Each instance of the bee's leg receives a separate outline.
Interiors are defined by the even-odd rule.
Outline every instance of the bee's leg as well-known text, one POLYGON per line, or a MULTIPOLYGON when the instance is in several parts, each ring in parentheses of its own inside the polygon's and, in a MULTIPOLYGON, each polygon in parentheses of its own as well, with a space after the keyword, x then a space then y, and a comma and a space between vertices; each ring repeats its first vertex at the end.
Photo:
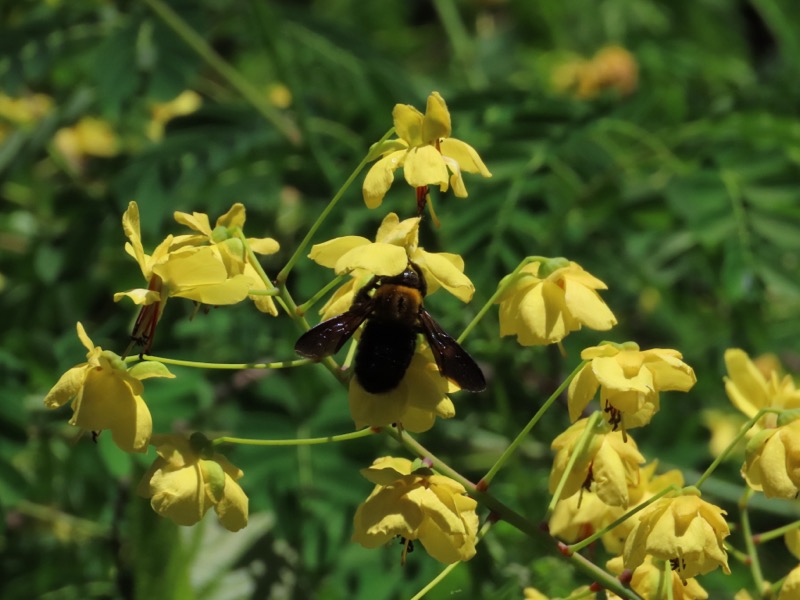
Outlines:
POLYGON ((378 288, 380 284, 380 277, 374 275, 356 294, 350 309, 362 305, 370 300, 370 292, 378 288))

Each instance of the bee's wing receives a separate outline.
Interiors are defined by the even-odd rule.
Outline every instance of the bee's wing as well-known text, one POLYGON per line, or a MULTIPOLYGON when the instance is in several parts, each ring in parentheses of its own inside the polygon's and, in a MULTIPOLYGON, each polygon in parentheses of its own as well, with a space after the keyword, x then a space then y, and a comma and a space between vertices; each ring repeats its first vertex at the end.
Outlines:
POLYGON ((431 349, 440 373, 457 384, 461 389, 473 392, 483 391, 486 387, 485 378, 480 368, 471 356, 449 335, 440 327, 425 309, 421 309, 419 315, 423 331, 431 349))
POLYGON ((369 315, 372 310, 372 302, 365 302, 351 308, 346 312, 320 323, 303 334, 297 341, 295 345, 295 352, 306 358, 319 359, 335 354, 353 334, 369 315))

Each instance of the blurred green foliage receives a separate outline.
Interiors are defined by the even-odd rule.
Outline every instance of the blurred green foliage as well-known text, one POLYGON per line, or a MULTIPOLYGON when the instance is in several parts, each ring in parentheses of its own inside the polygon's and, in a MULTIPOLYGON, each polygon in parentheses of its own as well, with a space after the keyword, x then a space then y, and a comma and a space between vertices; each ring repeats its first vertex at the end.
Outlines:
MULTIPOLYGON (((800 15, 790 0, 607 0, 595 3, 514 0, 363 2, 352 0, 277 2, 170 1, 169 5, 256 93, 257 103, 173 28, 150 1, 49 0, 6 3, 0 6, 0 91, 11 98, 51 97, 53 107, 28 120, 0 118, 0 312, 6 316, 0 358, 0 570, 4 598, 258 598, 385 599, 410 597, 441 569, 421 551, 400 568, 399 549, 368 551, 349 542, 352 514, 371 487, 357 472, 379 454, 401 450, 379 437, 331 447, 230 450, 251 501, 252 523, 237 535, 221 532, 212 517, 193 529, 181 529, 154 515, 134 487, 149 458, 123 456, 104 435, 96 446, 67 425, 68 409, 46 413, 40 400, 61 373, 84 358, 73 329, 79 319, 97 344, 120 352, 136 313, 131 304, 113 304, 112 293, 141 284, 139 270, 125 253, 120 217, 131 198, 140 204, 146 249, 175 228, 172 211, 203 211, 215 218, 237 200, 248 206, 247 234, 277 238, 283 250, 263 263, 275 275, 318 214, 372 144, 391 126, 391 107, 398 102, 422 107, 430 90, 440 90, 452 111, 455 136, 476 147, 495 177, 468 179, 469 199, 434 198, 442 227, 423 224, 422 245, 462 254, 478 293, 466 311, 454 300, 434 295, 428 307, 447 329, 457 333, 495 289, 496 282, 526 255, 567 256, 601 278, 611 288, 603 295, 621 322, 607 338, 680 349, 699 377, 689 396, 669 395, 652 425, 635 436, 647 455, 692 474, 710 463, 701 410, 727 405, 721 382, 724 348, 776 352, 796 373, 800 334, 800 76, 800 15), (612 91, 585 98, 552 90, 558 66, 610 44, 627 47, 638 63, 638 88, 627 97, 612 91), (57 142, 58 133, 88 116, 108 122, 116 148, 102 156, 68 154, 57 142), (199 111, 170 120, 160 141, 147 138, 153 104, 170 100, 189 88, 203 97, 199 111)), ((344 392, 322 368, 262 373, 207 373, 175 368, 178 378, 147 387, 157 431, 196 429, 248 437, 285 438, 346 432, 352 428, 344 392)), ((580 350, 604 338, 590 330, 566 339, 566 359, 555 349, 524 349, 498 336, 494 311, 467 341, 491 377, 490 391, 475 397, 457 396, 458 416, 421 436, 422 442, 476 480, 575 364, 580 350)), ((273 319, 244 304, 189 318, 193 307, 174 301, 158 330, 155 354, 218 362, 291 358, 296 331, 286 319, 273 319)), ((474 560, 458 569, 428 597, 519 598, 524 584, 562 595, 583 581, 531 540, 501 523, 487 536, 474 560)), ((553 410, 492 487, 498 496, 536 520, 546 507, 550 441, 566 424, 566 411, 553 410)), ((413 216, 409 190, 396 185, 379 211, 367 212, 355 185, 314 241, 346 234, 372 235, 387 210, 413 216)), ((289 281, 296 299, 307 298, 327 282, 328 272, 301 261, 289 281)), ((708 488, 731 509, 742 489, 737 464, 729 464, 708 488)), ((798 507, 757 503, 755 530, 781 525, 798 507)), ((741 574, 705 578, 713 597, 727 597, 751 581, 741 574)), ((778 541, 765 568, 772 581, 782 576, 790 563, 778 541)))

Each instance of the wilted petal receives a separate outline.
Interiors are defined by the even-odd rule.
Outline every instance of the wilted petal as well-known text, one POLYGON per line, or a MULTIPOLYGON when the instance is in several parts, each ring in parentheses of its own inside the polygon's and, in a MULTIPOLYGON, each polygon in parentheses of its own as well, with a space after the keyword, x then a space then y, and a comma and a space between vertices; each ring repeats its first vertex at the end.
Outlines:
POLYGON ((81 365, 72 368, 62 375, 46 396, 44 400, 45 406, 50 409, 54 409, 62 406, 78 394, 82 387, 88 372, 92 367, 88 365, 81 365))
POLYGON ((174 470, 161 469, 156 471, 149 480, 149 492, 152 507, 157 513, 172 520, 179 525, 188 526, 196 524, 211 506, 206 502, 203 490, 203 481, 199 466, 195 464, 190 467, 174 470))
POLYGON ((248 508, 249 502, 248 498, 238 483, 226 474, 225 481, 224 493, 220 501, 217 502, 214 507, 220 522, 224 527, 230 531, 238 531, 246 526, 248 521, 248 508))

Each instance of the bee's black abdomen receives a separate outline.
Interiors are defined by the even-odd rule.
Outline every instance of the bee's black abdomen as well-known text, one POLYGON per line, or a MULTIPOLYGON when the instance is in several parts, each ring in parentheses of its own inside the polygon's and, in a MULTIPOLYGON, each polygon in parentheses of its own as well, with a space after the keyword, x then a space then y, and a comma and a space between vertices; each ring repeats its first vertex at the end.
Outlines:
POLYGON ((417 333, 413 328, 404 323, 384 320, 369 320, 365 326, 356 353, 354 369, 356 378, 365 391, 375 394, 388 392, 398 386, 410 364, 415 350, 417 333))

